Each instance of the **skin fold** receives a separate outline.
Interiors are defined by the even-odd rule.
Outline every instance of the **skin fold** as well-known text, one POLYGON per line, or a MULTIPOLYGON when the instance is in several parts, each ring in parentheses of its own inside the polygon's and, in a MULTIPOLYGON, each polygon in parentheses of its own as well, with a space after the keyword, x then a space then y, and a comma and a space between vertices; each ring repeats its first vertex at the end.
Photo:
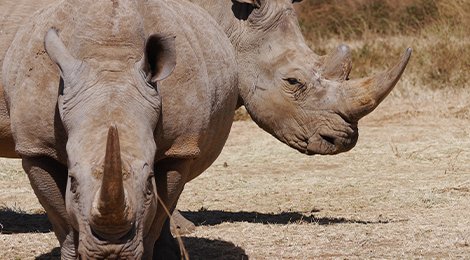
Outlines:
MULTIPOLYGON (((177 36, 178 64, 188 64, 187 60, 180 61, 180 56, 189 53, 178 44, 179 37, 196 38, 201 44, 194 44, 195 40, 188 40, 186 46, 190 46, 195 53, 192 59, 206 62, 180 70, 177 65, 175 73, 162 82, 159 93, 162 100, 161 115, 154 131, 154 138, 157 149, 155 153, 154 169, 157 192, 170 209, 174 208, 178 197, 186 182, 196 177, 211 165, 222 149, 230 128, 234 110, 241 105, 245 106, 253 119, 259 126, 282 142, 304 154, 335 154, 348 151, 355 146, 358 136, 358 120, 375 109, 393 88, 403 72, 411 55, 411 50, 407 50, 399 61, 388 70, 371 77, 355 80, 348 80, 351 63, 351 54, 347 46, 341 45, 329 55, 318 56, 309 49, 301 35, 292 0, 190 0, 208 12, 198 9, 202 17, 211 18, 211 26, 223 29, 225 40, 219 40, 220 35, 204 37, 198 30, 205 31, 199 20, 172 20, 163 14, 152 15, 151 21, 172 21, 161 32, 177 36), (234 68, 227 60, 225 65, 216 62, 219 58, 206 58, 216 47, 218 41, 229 42, 230 48, 224 45, 224 57, 235 55, 238 79, 228 80, 223 68, 234 68), (193 75, 199 75, 198 69, 204 70, 209 80, 204 83, 194 83, 193 75), (167 29, 185 25, 191 27, 195 33, 167 29), (173 75, 181 72, 182 77, 173 75), (196 49, 204 54, 198 55, 196 49), (166 87, 172 85, 179 88, 166 87)), ((21 128, 25 127, 35 116, 12 125, 15 141, 26 137, 26 142, 16 142, 16 151, 27 157, 45 156, 59 162, 61 166, 67 165, 66 148, 56 144, 56 136, 65 131, 57 121, 55 100, 48 98, 57 95, 57 81, 34 98, 46 101, 48 119, 39 126, 31 126, 26 134, 16 134, 15 125, 21 128), (41 129, 55 129, 46 133, 41 129)), ((174 9, 187 5, 185 1, 147 1, 147 9, 157 8, 159 2, 165 2, 174 9)), ((5 115, 0 122, 0 130, 5 129, 2 139, 12 144, 5 115)), ((32 71, 25 67, 23 74, 39 78, 48 73, 32 71)), ((1 148, 0 156, 15 155, 14 151, 1 148)), ((61 33, 61 37, 67 47, 69 37, 61 33)), ((165 222, 166 216, 159 214, 158 223, 165 222)), ((0 112, 8 110, 0 99, 0 112)), ((33 51, 26 57, 34 57, 38 52, 33 51)), ((48 174, 55 180, 60 178, 53 174, 48 174)), ((166 230, 168 225, 163 225, 162 229, 166 230)))
MULTIPOLYGON (((220 0, 190 0, 194 3, 206 9, 222 28, 234 47, 239 65, 239 89, 238 106, 244 105, 257 124, 283 142, 305 154, 334 154, 350 150, 357 142, 357 121, 372 111, 385 97, 390 92, 406 66, 406 59, 412 51, 406 51, 400 67, 393 71, 389 81, 364 79, 361 83, 356 81, 345 84, 352 65, 350 52, 347 46, 341 45, 333 52, 324 56, 318 56, 309 49, 302 37, 293 6, 293 2, 289 0, 220 0), (351 91, 357 86, 364 91, 351 91), (322 104, 324 99, 330 100, 327 105, 322 104)), ((28 11, 57 1, 51 0, 39 0, 32 4, 22 1, 14 4, 10 1, 5 1, 3 10, 9 10, 16 19, 7 19, 4 26, 10 32, 0 46, 0 56, 6 49, 21 20, 29 15, 28 11)), ((17 157, 14 149, 6 106, 0 98, 0 143, 4 144, 0 150, 0 156, 9 157, 17 157)))
POLYGON ((16 151, 20 155, 34 191, 48 214, 61 247, 61 259, 179 259, 179 248, 170 234, 168 217, 159 200, 169 209, 173 210, 187 180, 193 178, 211 164, 220 152, 229 133, 237 99, 237 67, 232 46, 222 31, 204 10, 187 2, 131 0, 110 1, 106 0, 90 1, 66 0, 49 6, 30 17, 18 31, 3 61, 2 80, 16 151))

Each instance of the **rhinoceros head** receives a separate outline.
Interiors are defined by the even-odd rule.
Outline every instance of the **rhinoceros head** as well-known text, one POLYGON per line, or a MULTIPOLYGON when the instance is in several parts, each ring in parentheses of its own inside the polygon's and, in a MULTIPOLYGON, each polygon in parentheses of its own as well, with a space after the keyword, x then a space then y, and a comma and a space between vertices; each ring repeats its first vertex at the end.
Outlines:
POLYGON ((81 60, 74 58, 62 42, 55 30, 50 29, 45 37, 45 47, 51 59, 58 67, 61 73, 61 86, 59 92, 58 105, 61 119, 68 136, 67 144, 68 170, 69 176, 65 199, 68 216, 79 241, 76 246, 77 254, 87 259, 140 259, 144 253, 151 255, 154 243, 158 236, 158 227, 153 227, 154 232, 149 232, 153 224, 157 206, 156 184, 153 173, 154 159, 156 148, 153 133, 160 114, 161 100, 157 90, 157 82, 171 74, 176 64, 174 37, 166 35, 152 35, 147 40, 143 50, 135 51, 120 45, 116 53, 106 47, 99 46, 89 51, 93 54, 81 60), (143 58, 138 57, 143 52, 143 58))
POLYGON ((411 49, 407 50, 400 61, 388 70, 373 77, 356 80, 347 80, 351 65, 351 55, 347 46, 341 45, 331 54, 321 57, 312 52, 305 42, 300 30, 293 4, 293 0, 234 0, 231 9, 236 22, 222 23, 236 50, 239 67, 240 96, 238 105, 244 105, 256 123, 281 141, 304 153, 311 154, 335 154, 350 150, 355 146, 358 136, 357 124, 359 119, 371 112, 390 92, 397 82, 406 66, 411 54, 411 49))

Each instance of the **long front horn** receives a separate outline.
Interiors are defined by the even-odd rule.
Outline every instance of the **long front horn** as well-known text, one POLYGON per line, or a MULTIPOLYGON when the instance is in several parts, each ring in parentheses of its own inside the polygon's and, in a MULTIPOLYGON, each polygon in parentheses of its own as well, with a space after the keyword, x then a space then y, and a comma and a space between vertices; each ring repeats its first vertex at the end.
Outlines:
POLYGON ((374 76, 361 79, 346 81, 342 83, 341 87, 343 94, 344 101, 347 107, 346 111, 343 112, 347 118, 352 121, 356 121, 373 111, 380 103, 392 90, 400 78, 408 63, 412 52, 411 48, 408 48, 398 62, 393 66, 387 70, 380 73, 374 76))
POLYGON ((132 211, 130 203, 126 200, 126 196, 123 181, 123 176, 118 131, 113 125, 109 129, 108 134, 102 182, 98 197, 93 206, 92 213, 92 225, 94 230, 100 233, 100 237, 106 234, 114 235, 126 232, 132 227, 132 211))
POLYGON ((113 125, 109 129, 108 134, 106 151, 103 176, 99 204, 98 206, 101 213, 104 214, 113 212, 124 206, 125 206, 125 199, 123 181, 122 166, 120 154, 119 136, 117 130, 113 125))

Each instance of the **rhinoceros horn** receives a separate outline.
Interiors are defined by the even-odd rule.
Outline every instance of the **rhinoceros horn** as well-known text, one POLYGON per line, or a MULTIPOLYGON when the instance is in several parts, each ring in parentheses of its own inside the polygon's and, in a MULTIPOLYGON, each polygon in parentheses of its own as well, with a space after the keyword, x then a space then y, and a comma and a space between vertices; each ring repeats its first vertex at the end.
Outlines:
POLYGON ((348 46, 341 44, 332 52, 326 55, 319 58, 319 63, 321 64, 319 69, 321 72, 322 77, 331 80, 342 82, 347 79, 351 70, 352 66, 352 57, 351 52, 348 46))
POLYGON ((123 175, 118 132, 115 126, 109 128, 108 134, 102 181, 102 185, 92 206, 92 220, 91 222, 93 230, 101 237, 109 239, 118 239, 127 233, 133 225, 132 220, 132 206, 126 197, 123 181, 123 175))
POLYGON ((355 80, 344 81, 341 88, 343 92, 343 98, 347 107, 343 114, 351 121, 356 121, 373 111, 388 94, 389 94, 400 78, 407 65, 411 55, 412 50, 409 47, 398 62, 393 66, 387 70, 380 73, 374 76, 355 80))

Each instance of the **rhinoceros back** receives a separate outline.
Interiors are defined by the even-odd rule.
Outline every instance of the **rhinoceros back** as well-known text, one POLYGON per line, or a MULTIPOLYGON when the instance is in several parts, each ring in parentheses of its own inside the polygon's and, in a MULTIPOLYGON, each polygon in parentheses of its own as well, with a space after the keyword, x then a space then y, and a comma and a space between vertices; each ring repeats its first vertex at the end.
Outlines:
MULTIPOLYGON (((171 157, 178 158, 193 157, 203 158, 196 161, 198 174, 210 165, 221 151, 229 132, 237 99, 237 72, 234 51, 228 39, 212 18, 202 8, 185 1, 171 1, 136 1, 141 7, 138 15, 142 17, 145 34, 162 33, 176 35, 177 61, 176 69, 170 77, 163 81, 160 90, 162 98, 162 112, 155 136, 158 149, 156 158, 171 157)), ((22 26, 5 58, 4 76, 6 99, 10 108, 12 128, 18 153, 23 156, 50 156, 66 164, 65 142, 66 136, 58 116, 56 104, 60 77, 57 68, 49 59, 44 49, 43 38, 48 29, 53 26, 59 28, 61 39, 74 53, 74 44, 70 42, 78 17, 74 17, 75 10, 71 0, 57 3, 37 13, 22 26)))
POLYGON ((26 20, 30 16, 38 10, 54 2, 59 0, 38 0, 34 1, 24 0, 2 0, 0 3, 0 157, 9 157, 16 158, 18 156, 14 150, 14 143, 11 131, 10 120, 6 104, 3 95, 2 78, 1 74, 3 61, 6 53, 11 44, 16 33, 20 27, 26 20))

